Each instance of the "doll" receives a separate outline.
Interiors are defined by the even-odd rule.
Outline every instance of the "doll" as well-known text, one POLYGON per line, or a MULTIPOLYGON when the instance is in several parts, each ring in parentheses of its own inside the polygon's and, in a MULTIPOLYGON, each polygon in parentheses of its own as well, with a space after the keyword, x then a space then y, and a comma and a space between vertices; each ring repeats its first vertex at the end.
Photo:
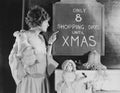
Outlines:
POLYGON ((84 78, 88 77, 84 74, 86 73, 82 73, 82 75, 77 75, 76 72, 76 63, 75 65, 74 61, 70 60, 66 60, 62 65, 63 72, 62 75, 62 81, 60 81, 57 85, 57 93, 87 93, 86 90, 86 84, 85 86, 86 79, 84 78))

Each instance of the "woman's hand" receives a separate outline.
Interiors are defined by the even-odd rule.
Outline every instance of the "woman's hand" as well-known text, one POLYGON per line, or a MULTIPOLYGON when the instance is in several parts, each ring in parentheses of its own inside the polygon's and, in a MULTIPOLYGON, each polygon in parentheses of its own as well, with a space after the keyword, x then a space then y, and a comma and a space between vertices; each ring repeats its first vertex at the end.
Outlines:
POLYGON ((51 35, 51 36, 48 41, 48 44, 52 44, 51 45, 55 42, 56 38, 57 40, 56 35, 59 31, 55 32, 51 35))

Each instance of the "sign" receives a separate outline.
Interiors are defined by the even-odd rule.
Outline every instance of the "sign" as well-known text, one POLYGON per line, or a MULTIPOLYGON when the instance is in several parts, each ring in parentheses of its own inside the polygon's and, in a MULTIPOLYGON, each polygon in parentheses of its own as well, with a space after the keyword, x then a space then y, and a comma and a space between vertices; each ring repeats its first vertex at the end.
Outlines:
POLYGON ((57 39, 54 44, 53 49, 53 55, 82 55, 88 52, 93 50, 97 50, 99 53, 104 54, 104 41, 103 24, 103 6, 97 5, 78 4, 77 4, 57 3, 53 5, 53 31, 59 31, 59 33, 57 35, 57 39))

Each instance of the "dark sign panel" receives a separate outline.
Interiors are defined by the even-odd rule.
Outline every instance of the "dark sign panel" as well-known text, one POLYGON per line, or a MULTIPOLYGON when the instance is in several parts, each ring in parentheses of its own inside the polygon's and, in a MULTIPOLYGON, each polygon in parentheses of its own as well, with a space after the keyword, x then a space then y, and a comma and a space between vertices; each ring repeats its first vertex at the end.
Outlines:
POLYGON ((104 54, 104 48, 103 23, 103 15, 104 9, 103 11, 103 6, 99 5, 95 5, 79 4, 70 4, 56 3, 53 7, 53 30, 55 31, 59 31, 59 33, 57 35, 57 39, 53 47, 53 55, 82 55, 92 50, 96 50, 95 49, 102 54, 104 54))

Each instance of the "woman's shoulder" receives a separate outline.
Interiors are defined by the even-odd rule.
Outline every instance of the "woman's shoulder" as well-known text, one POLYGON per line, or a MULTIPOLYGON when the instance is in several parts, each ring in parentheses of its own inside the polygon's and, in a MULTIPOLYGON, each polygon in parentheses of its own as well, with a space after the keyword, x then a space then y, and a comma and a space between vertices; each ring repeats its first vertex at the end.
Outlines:
POLYGON ((26 30, 22 30, 20 31, 15 31, 13 34, 13 36, 17 37, 18 36, 24 35, 30 33, 26 30))
POLYGON ((21 33, 25 35, 28 37, 30 37, 34 34, 33 31, 29 30, 26 30, 21 33))
POLYGON ((21 40, 27 39, 28 38, 32 36, 33 34, 33 32, 29 30, 24 30, 20 31, 15 31, 13 34, 13 36, 20 39, 21 40))
POLYGON ((22 39, 26 38, 25 32, 21 31, 15 31, 13 34, 13 36, 20 40, 24 40, 22 39))

